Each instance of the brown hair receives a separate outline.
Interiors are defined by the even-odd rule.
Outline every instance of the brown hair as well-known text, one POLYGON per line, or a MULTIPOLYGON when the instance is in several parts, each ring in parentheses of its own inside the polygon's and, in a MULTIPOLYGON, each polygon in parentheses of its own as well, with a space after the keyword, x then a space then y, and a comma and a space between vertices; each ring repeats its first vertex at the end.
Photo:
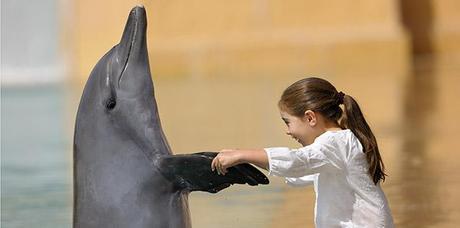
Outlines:
POLYGON ((337 123, 342 128, 350 129, 359 140, 363 147, 363 151, 366 155, 367 161, 369 165, 369 173, 376 185, 380 180, 385 181, 384 165, 380 155, 376 139, 364 117, 362 112, 358 104, 354 98, 337 91, 335 87, 327 81, 320 78, 310 77, 298 81, 289 86, 283 93, 278 104, 280 109, 298 117, 303 117, 306 110, 311 110, 319 113, 329 120, 337 123), (343 104, 343 110, 339 105, 343 104))

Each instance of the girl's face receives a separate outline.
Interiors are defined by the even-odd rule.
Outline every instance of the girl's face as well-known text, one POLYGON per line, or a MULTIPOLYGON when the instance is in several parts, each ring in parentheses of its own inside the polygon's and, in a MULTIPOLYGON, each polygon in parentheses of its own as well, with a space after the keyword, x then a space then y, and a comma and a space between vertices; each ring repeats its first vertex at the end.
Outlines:
POLYGON ((280 111, 281 117, 285 123, 287 127, 286 134, 290 136, 298 142, 303 146, 311 145, 316 137, 316 131, 314 128, 316 124, 316 120, 315 115, 312 111, 307 111, 303 117, 294 116, 284 111, 280 111))

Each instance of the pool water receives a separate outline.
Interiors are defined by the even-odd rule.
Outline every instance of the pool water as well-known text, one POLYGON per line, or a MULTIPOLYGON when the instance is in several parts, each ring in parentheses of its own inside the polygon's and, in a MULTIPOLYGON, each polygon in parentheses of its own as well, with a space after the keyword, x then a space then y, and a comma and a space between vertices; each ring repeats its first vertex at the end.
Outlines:
POLYGON ((63 89, 57 86, 14 88, 2 88, 1 130, 2 134, 1 149, 2 153, 1 162, 1 177, 2 193, 1 197, 2 215, 2 226, 7 227, 69 227, 71 220, 71 155, 69 151, 69 137, 65 137, 64 120, 64 114, 65 94, 63 89))
MULTIPOLYGON (((332 76, 328 78, 341 90, 356 97, 376 135, 389 177, 382 185, 389 201, 397 227, 456 227, 460 222, 460 179, 456 173, 460 164, 460 124, 457 117, 460 112, 460 81, 458 64, 443 63, 423 60, 415 64, 413 71, 406 75, 392 76, 377 72, 373 75, 332 76)), ((71 227, 72 215, 72 141, 74 120, 83 86, 51 85, 47 86, 2 88, 1 125, 1 198, 2 226, 7 227, 71 227)), ((276 106, 277 100, 283 89, 300 77, 260 78, 171 78, 155 78, 155 91, 164 130, 174 153, 189 153, 201 151, 214 151, 225 148, 247 148, 277 146, 298 147, 286 134, 276 106)), ((313 221, 314 195, 312 188, 292 188, 286 186, 281 178, 270 177, 271 184, 267 186, 233 186, 217 194, 191 193, 189 203, 193 227, 314 227, 313 221)))

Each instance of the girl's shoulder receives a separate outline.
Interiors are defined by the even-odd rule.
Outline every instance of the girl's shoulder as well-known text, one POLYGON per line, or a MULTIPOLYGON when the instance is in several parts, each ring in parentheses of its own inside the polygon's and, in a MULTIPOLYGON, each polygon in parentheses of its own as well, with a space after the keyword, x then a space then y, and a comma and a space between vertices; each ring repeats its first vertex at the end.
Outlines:
POLYGON ((346 140, 347 142, 351 138, 355 137, 353 133, 350 129, 342 129, 344 130, 331 131, 327 131, 320 135, 320 137, 319 135, 315 141, 325 142, 326 141, 346 140))
POLYGON ((336 147, 341 149, 347 151, 347 153, 351 150, 362 151, 362 147, 361 144, 358 139, 350 129, 342 129, 344 130, 332 131, 327 131, 321 135, 317 137, 318 138, 314 141, 322 144, 326 144, 330 146, 336 147))
POLYGON ((346 167, 348 162, 350 162, 357 155, 360 150, 359 142, 351 130, 347 129, 335 131, 327 131, 322 134, 315 139, 315 143, 317 148, 330 160, 334 160, 336 164, 342 164, 341 167, 346 167))

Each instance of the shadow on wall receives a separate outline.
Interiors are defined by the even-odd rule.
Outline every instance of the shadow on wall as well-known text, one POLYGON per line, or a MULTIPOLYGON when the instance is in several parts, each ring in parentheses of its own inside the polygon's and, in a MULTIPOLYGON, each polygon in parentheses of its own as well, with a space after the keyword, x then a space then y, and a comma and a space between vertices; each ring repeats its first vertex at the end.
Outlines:
POLYGON ((432 0, 400 0, 401 18, 401 22, 406 28, 410 34, 412 41, 411 43, 412 47, 412 53, 416 55, 421 54, 433 54, 434 50, 433 45, 432 35, 433 25, 433 7, 432 0))

